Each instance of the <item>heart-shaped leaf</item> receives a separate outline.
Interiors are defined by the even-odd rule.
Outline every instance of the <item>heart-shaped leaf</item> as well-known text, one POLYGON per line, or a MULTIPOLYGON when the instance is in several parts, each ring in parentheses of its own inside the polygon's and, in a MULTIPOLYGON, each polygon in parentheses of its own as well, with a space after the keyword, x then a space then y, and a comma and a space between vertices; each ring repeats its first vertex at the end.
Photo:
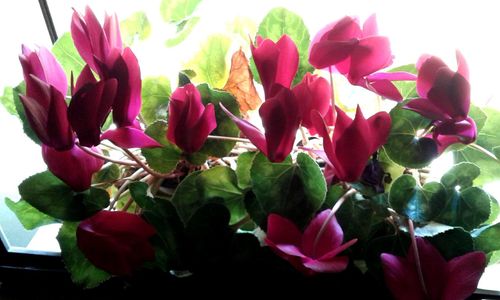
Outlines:
POLYGON ((176 166, 181 157, 181 151, 174 145, 167 140, 166 136, 167 126, 167 122, 163 121, 157 121, 147 127, 145 133, 154 139, 163 146, 160 148, 147 148, 141 149, 142 154, 143 154, 147 161, 149 166, 158 172, 167 173, 175 169, 176 166))
POLYGON ((169 98, 171 93, 170 80, 165 77, 160 76, 158 77, 147 77, 142 80, 142 90, 141 95, 142 97, 141 114, 146 124, 151 124, 155 121, 160 119, 163 120, 167 120, 169 98))
POLYGON ((30 230, 34 229, 41 226, 54 223, 57 223, 57 220, 43 213, 31 205, 26 201, 21 199, 19 202, 15 202, 8 198, 5 198, 5 203, 8 208, 14 213, 25 229, 30 230))
POLYGON ((473 186, 473 180, 480 175, 480 171, 479 167, 474 164, 466 162, 462 162, 454 166, 447 172, 441 177, 441 182, 445 187, 450 188, 454 188, 459 185, 461 189, 464 189, 473 186))

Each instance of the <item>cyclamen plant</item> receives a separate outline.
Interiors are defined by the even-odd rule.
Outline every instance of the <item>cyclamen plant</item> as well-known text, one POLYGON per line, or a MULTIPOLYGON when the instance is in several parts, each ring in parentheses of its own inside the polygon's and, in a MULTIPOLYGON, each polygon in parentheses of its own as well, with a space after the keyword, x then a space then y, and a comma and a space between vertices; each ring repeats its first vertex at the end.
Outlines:
POLYGON ((493 263, 500 226, 495 220, 499 210, 496 200, 473 182, 486 182, 478 165, 461 159, 471 149, 478 149, 491 163, 499 164, 493 152, 499 140, 480 140, 481 133, 492 129, 500 113, 489 109, 488 115, 470 104, 469 72, 465 58, 457 51, 458 71, 453 71, 439 57, 423 55, 416 64, 389 70, 393 57, 388 38, 379 34, 374 14, 362 24, 357 17, 345 17, 326 26, 316 34, 309 46, 298 48, 291 28, 272 14, 286 14, 291 18, 301 18, 282 8, 272 10, 258 28, 261 33, 249 47, 265 100, 260 104, 251 67, 242 51, 235 52, 225 91, 202 83, 196 85, 198 74, 183 72, 167 103, 158 103, 154 110, 167 118, 146 121, 141 114, 141 93, 145 88, 138 61, 130 47, 124 47, 116 15, 106 16, 102 25, 88 6, 83 14, 75 11, 70 25, 74 46, 85 63, 82 70, 73 69, 69 83, 62 66, 48 49, 22 47, 21 61, 26 89, 19 96, 26 119, 40 143, 48 171, 31 176, 18 187, 23 200, 9 206, 25 221, 21 207, 36 208, 35 226, 49 222, 62 222, 58 238, 64 260, 76 283, 92 288, 111 276, 131 275, 139 270, 152 269, 178 274, 210 274, 213 270, 229 273, 263 270, 271 275, 300 274, 309 279, 327 274, 351 276, 353 271, 373 288, 388 292, 397 299, 465 299, 474 292, 488 260, 493 263), (354 89, 363 88, 396 105, 389 112, 381 111, 365 118, 361 101, 354 113, 336 105, 333 90, 333 76, 344 76, 354 89), (426 167, 444 152, 455 152, 455 165, 437 182, 425 182, 426 167), (285 34, 278 36, 267 28, 272 19, 285 34), (257 109, 263 129, 248 116, 257 109))

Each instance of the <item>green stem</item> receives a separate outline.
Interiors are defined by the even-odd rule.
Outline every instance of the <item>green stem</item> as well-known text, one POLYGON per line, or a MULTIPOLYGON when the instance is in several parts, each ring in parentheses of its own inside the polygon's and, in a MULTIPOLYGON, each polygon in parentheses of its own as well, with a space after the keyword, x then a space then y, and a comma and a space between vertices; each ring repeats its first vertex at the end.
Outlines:
POLYGON ((499 159, 492 153, 490 151, 475 143, 470 143, 469 146, 479 151, 493 159, 497 161, 499 161, 499 159))
POLYGON ((126 161, 114 159, 110 157, 103 155, 92 150, 77 143, 76 145, 81 149, 88 154, 100 159, 110 162, 122 165, 133 166, 138 166, 138 164, 134 162, 130 161, 126 161))
POLYGON ((249 139, 240 138, 234 137, 222 136, 208 135, 208 139, 218 140, 229 141, 233 141, 247 143, 251 143, 249 139))

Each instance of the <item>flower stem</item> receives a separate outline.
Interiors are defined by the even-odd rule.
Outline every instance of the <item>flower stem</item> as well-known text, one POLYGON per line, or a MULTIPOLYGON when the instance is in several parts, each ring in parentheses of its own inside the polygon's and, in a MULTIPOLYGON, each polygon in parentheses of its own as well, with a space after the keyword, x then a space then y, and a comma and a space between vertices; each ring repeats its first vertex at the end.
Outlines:
POLYGON ((334 113, 335 109, 334 89, 333 82, 332 68, 330 65, 328 68, 329 73, 329 77, 331 90, 331 97, 332 113, 334 113))
POLYGON ((233 141, 247 143, 251 143, 249 139, 240 138, 234 137, 222 136, 208 135, 208 139, 218 140, 229 141, 233 141))
POLYGON ((138 164, 134 162, 130 161, 126 161, 114 159, 110 157, 103 155, 92 150, 77 143, 76 145, 85 152, 90 155, 94 156, 94 157, 102 159, 106 161, 122 165, 134 166, 138 166, 138 164))
POLYGON ((472 143, 468 145, 475 149, 479 151, 493 159, 497 161, 499 161, 499 159, 492 153, 490 151, 475 143, 472 143))
POLYGON ((124 193, 127 188, 129 184, 138 178, 143 175, 144 170, 143 169, 139 169, 130 176, 128 178, 120 187, 115 194, 112 201, 111 202, 109 206, 111 210, 112 209, 113 209, 116 203, 119 199, 122 194, 124 193))
POLYGON ((408 225, 410 236, 411 237, 412 249, 414 253, 417 272, 421 286, 426 297, 426 299, 428 298, 428 294, 425 283, 421 266, 418 250, 415 234, 413 223, 411 219, 408 219, 408 225))
POLYGON ((312 254, 315 258, 317 246, 319 242, 320 239, 324 233, 328 224, 334 216, 336 212, 341 206, 350 196, 356 192, 356 190, 354 189, 349 189, 334 205, 325 221, 323 223, 315 238, 313 245, 313 249, 312 254))

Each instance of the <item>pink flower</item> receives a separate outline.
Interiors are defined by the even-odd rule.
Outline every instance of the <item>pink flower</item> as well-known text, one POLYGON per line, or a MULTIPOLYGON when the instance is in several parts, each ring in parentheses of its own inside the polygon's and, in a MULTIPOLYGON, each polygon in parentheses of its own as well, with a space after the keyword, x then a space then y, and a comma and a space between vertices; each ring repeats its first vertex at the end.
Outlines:
POLYGON ((188 84, 184 86, 177 88, 171 96, 169 104, 169 117, 167 133, 168 140, 175 144, 185 152, 190 153, 196 152, 200 150, 205 142, 208 136, 217 126, 215 116, 214 106, 210 103, 205 107, 202 102, 200 93, 193 84, 188 84))
POLYGON ((454 258, 449 261, 445 260, 438 251, 431 243, 422 238, 417 237, 416 241, 419 255, 424 288, 419 278, 415 256, 411 245, 406 257, 400 257, 385 253, 381 254, 381 258, 386 282, 393 295, 397 299, 413 300, 428 299, 457 300, 465 299, 472 294, 475 290, 486 265, 486 257, 484 253, 477 251, 468 253, 454 258))
POLYGON ((351 240, 343 245, 343 232, 335 217, 330 215, 331 210, 327 209, 318 214, 310 223, 302 234, 292 221, 275 214, 270 214, 268 220, 267 235, 265 239, 266 244, 274 250, 278 255, 287 260, 297 269, 307 274, 313 274, 317 272, 341 272, 347 267, 348 261, 348 256, 337 256, 357 241, 356 239, 351 240))
POLYGON ((256 37, 257 45, 255 46, 251 43, 251 48, 253 59, 257 68, 265 93, 266 99, 272 97, 274 92, 273 89, 276 83, 284 87, 290 88, 298 68, 299 59, 297 47, 291 38, 285 34, 280 39, 277 43, 276 43, 269 39, 263 39, 259 36, 256 37))
POLYGON ((402 97, 396 87, 392 84, 391 80, 415 80, 415 76, 406 72, 384 73, 374 73, 392 64, 393 55, 392 55, 388 38, 383 36, 378 35, 378 32, 375 15, 371 15, 365 22, 362 29, 358 19, 347 16, 339 20, 328 25, 317 33, 312 42, 310 51, 309 62, 316 68, 321 69, 333 66, 342 74, 346 76, 350 83, 356 85, 361 86, 389 99, 400 101, 402 97))
MULTIPOLYGON (((292 91, 296 98, 300 106, 302 117, 301 125, 307 128, 312 132, 316 132, 310 117, 312 111, 316 111, 320 113, 322 117, 333 119, 332 116, 327 116, 327 114, 332 114, 331 103, 331 88, 329 82, 323 78, 316 75, 312 75, 309 73, 306 74, 300 83, 293 87, 292 91)), ((328 125, 333 125, 334 121, 332 123, 328 125)))
POLYGON ((231 112, 221 105, 222 108, 231 119, 235 122, 238 127, 253 144, 272 162, 282 162, 292 151, 297 131, 300 125, 301 117, 301 112, 298 100, 290 90, 280 85, 275 85, 274 89, 274 96, 267 99, 260 107, 259 112, 265 132, 265 135, 256 127, 247 121, 234 116, 231 112))
POLYGON ((338 179, 344 181, 353 182, 359 179, 362 174, 367 162, 370 157, 378 148, 384 144, 389 134, 391 126, 391 120, 389 114, 385 112, 379 112, 366 120, 358 106, 354 120, 348 117, 340 108, 336 107, 337 115, 333 136, 331 139, 327 127, 323 119, 319 113, 312 114, 312 121, 319 134, 323 139, 323 144, 327 162, 334 168, 333 172, 338 179))
MULTIPOLYGON (((90 8, 86 6, 85 15, 81 16, 77 11, 73 12, 71 31, 75 46, 82 57, 89 67, 97 73, 102 80, 116 79, 117 83, 116 93, 112 103, 113 120, 119 130, 108 130, 100 139, 109 139, 120 147, 129 148, 137 147, 142 148, 161 146, 156 141, 145 134, 141 129, 136 119, 140 111, 141 105, 141 77, 139 65, 136 57, 130 48, 123 48, 117 15, 105 16, 104 27, 100 24, 90 8)), ((90 132, 85 134, 92 135, 90 132)))
POLYGON ((95 266, 115 275, 129 275, 134 270, 141 266, 144 262, 154 260, 155 256, 154 250, 149 240, 156 232, 154 228, 137 215, 119 211, 113 212, 103 210, 80 223, 76 231, 77 245, 84 254, 95 266))
POLYGON ((418 71, 417 86, 417 91, 420 98, 410 101, 404 108, 412 110, 433 121, 435 128, 432 136, 438 145, 439 152, 443 152, 449 145, 459 142, 464 144, 468 144, 474 142, 477 136, 477 131, 475 123, 472 118, 468 117, 470 105, 470 85, 468 79, 469 75, 467 63, 461 53, 457 50, 456 55, 458 65, 458 69, 455 73, 440 59, 434 56, 423 55, 419 60, 417 64, 418 71))

